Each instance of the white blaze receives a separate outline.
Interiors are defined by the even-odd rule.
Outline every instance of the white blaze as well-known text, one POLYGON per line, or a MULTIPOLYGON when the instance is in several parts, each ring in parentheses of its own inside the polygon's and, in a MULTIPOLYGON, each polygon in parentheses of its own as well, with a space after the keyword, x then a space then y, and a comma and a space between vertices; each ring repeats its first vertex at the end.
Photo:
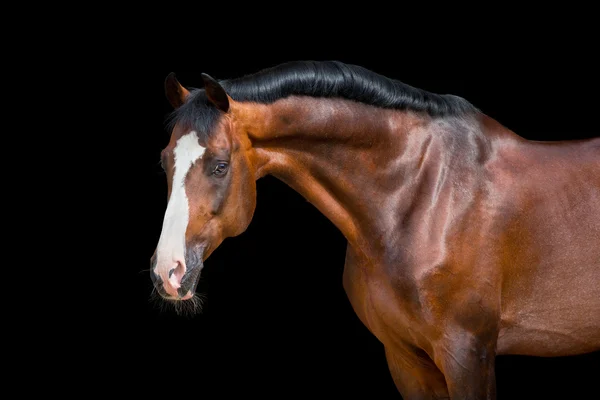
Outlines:
POLYGON ((189 219, 189 204, 185 189, 185 178, 192 165, 204 154, 205 148, 200 145, 196 131, 192 131, 178 139, 174 151, 174 172, 170 197, 164 217, 163 226, 157 249, 157 263, 156 272, 166 282, 169 271, 176 266, 177 261, 184 261, 185 253, 185 235, 189 219))

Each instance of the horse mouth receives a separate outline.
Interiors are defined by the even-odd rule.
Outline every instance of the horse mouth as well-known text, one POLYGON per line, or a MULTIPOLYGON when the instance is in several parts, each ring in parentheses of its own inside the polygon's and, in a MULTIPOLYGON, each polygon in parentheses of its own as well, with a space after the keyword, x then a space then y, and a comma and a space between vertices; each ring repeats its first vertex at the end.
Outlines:
POLYGON ((181 316, 193 317, 203 312, 205 297, 202 293, 196 293, 196 288, 200 280, 201 271, 203 267, 201 263, 186 271, 181 281, 181 287, 177 289, 177 296, 173 296, 167 293, 161 285, 156 285, 154 294, 151 299, 157 301, 157 305, 161 311, 172 311, 181 316))
POLYGON ((196 289, 199 283, 202 269, 204 268, 203 257, 205 246, 197 246, 193 247, 188 247, 185 256, 185 262, 170 271, 168 277, 163 278, 154 272, 156 265, 156 255, 151 258, 151 277, 154 285, 155 293, 160 299, 164 300, 168 303, 184 303, 193 302, 203 296, 196 295, 196 289), (163 279, 168 278, 167 283, 163 279), (178 273, 177 269, 182 269, 178 273))
POLYGON ((194 299, 197 286, 200 280, 201 271, 203 268, 203 264, 201 263, 193 267, 187 269, 180 282, 180 286, 177 290, 177 296, 167 293, 164 288, 162 280, 158 278, 154 285, 157 294, 164 300, 178 302, 186 301, 194 299))
POLYGON ((179 295, 179 300, 185 301, 190 299, 194 296, 198 283, 200 279, 200 274, 203 267, 202 262, 192 268, 188 269, 182 278, 181 283, 181 287, 177 291, 179 295))

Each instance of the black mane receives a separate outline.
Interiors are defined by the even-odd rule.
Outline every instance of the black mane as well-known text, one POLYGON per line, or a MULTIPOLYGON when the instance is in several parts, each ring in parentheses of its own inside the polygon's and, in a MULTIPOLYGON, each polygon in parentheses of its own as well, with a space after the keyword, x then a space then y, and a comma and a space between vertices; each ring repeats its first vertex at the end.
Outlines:
MULTIPOLYGON (((235 101, 249 101, 268 104, 292 95, 303 95, 315 97, 335 97, 347 99, 382 108, 405 110, 424 112, 433 117, 454 116, 476 111, 475 107, 465 100, 457 96, 434 94, 383 76, 362 67, 334 61, 319 62, 315 61, 300 61, 287 63, 263 70, 257 73, 234 79, 219 81, 227 92, 235 101)), ((208 134, 219 115, 219 111, 209 104, 203 89, 192 91, 188 101, 171 114, 171 124, 180 123, 202 134, 208 134)))

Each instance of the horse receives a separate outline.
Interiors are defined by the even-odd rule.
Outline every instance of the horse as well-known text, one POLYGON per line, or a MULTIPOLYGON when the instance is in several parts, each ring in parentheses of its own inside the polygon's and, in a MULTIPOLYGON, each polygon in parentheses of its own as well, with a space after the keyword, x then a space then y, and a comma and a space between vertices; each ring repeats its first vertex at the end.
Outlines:
POLYGON ((532 141, 519 136, 461 97, 424 91, 359 66, 333 61, 298 61, 285 63, 238 78, 218 81, 202 73, 203 88, 184 88, 172 72, 165 80, 165 94, 173 109, 169 122, 170 141, 160 154, 168 185, 168 202, 158 243, 151 259, 150 277, 157 293, 168 302, 185 304, 196 300, 195 290, 205 261, 225 239, 239 235, 249 227, 256 205, 256 181, 267 174, 278 178, 307 199, 339 229, 347 241, 342 285, 358 318, 384 346, 387 363, 395 385, 404 399, 496 399, 495 356, 507 354, 552 357, 590 353, 600 348, 600 137, 563 141, 532 141))

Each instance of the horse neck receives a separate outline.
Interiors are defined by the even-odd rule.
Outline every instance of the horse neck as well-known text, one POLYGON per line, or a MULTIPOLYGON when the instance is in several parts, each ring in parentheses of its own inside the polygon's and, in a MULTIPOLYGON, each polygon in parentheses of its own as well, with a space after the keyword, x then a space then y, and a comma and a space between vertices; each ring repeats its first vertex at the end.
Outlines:
POLYGON ((468 157, 457 154, 461 148, 472 155, 472 150, 457 142, 448 131, 452 131, 457 122, 448 120, 435 120, 423 114, 378 108, 347 100, 304 97, 290 97, 268 105, 248 105, 244 129, 248 134, 253 146, 257 176, 272 175, 286 183, 309 201, 337 226, 353 247, 365 249, 371 243, 385 241, 385 234, 392 226, 383 226, 397 220, 397 214, 410 211, 412 201, 424 185, 435 186, 442 173, 448 174, 448 166, 458 157, 468 157))

